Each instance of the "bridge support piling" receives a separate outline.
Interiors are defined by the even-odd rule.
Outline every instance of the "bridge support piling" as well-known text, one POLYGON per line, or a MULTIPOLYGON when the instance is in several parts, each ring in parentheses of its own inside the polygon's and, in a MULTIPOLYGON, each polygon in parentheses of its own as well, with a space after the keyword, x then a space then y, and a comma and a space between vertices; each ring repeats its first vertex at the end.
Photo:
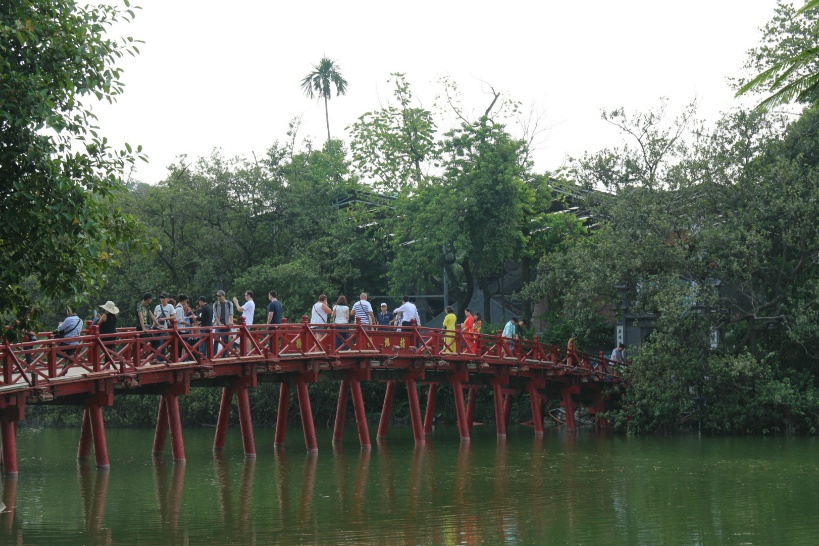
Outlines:
POLYGON ((308 452, 317 452, 318 448, 313 419, 311 406, 307 382, 299 378, 296 382, 299 406, 304 434, 306 447, 308 452))
POLYGON ((224 450, 229 423, 234 390, 233 386, 228 386, 223 388, 222 396, 221 400, 213 446, 213 450, 224 450))
POLYGON ((504 397, 503 411, 504 427, 507 431, 510 424, 511 408, 514 397, 514 395, 510 394, 506 394, 504 397))
POLYGON ((169 425, 167 407, 164 396, 160 396, 159 403, 153 448, 153 455, 160 455, 164 454, 167 433, 169 425))
POLYGON ((495 381, 493 384, 493 394, 495 414, 497 436, 500 438, 506 438, 506 430, 504 414, 504 405, 502 388, 499 382, 495 381))
POLYGON ((540 396, 535 387, 530 384, 527 388, 530 400, 534 432, 536 436, 541 436, 544 434, 543 423, 543 416, 541 410, 541 401, 540 396))
POLYGON ((477 386, 470 386, 468 392, 467 415, 467 421, 470 431, 472 427, 474 422, 474 417, 476 401, 476 397, 478 388, 477 386))
POLYGON ((18 475, 18 468, 16 446, 16 422, 12 419, 4 412, 0 421, 0 435, 2 435, 2 453, 3 471, 5 475, 14 477, 18 475))
POLYGON ((247 389, 244 385, 237 381, 235 389, 239 414, 239 419, 245 457, 256 458, 255 442, 248 394, 247 389))
POLYGON ((430 383, 428 392, 426 408, 424 419, 424 433, 431 435, 435 416, 437 397, 438 383, 430 383))
POLYGON ((333 436, 333 443, 341 443, 343 439, 343 433, 346 417, 348 393, 348 384, 346 379, 342 379, 340 383, 337 405, 333 436))
POLYGON ((417 444, 424 444, 425 440, 421 415, 419 399, 415 379, 405 379, 408 394, 411 419, 415 442, 417 444))
POLYGON ((396 386, 396 380, 391 380, 387 382, 385 397, 378 429, 377 434, 377 438, 386 438, 388 432, 392 409, 394 401, 396 386))
POLYGON ((358 379, 350 379, 350 387, 352 394, 358 433, 360 444, 362 448, 370 448, 371 444, 366 416, 364 403, 360 383, 358 379))
POLYGON ((576 431, 577 429, 575 417, 575 404, 572 395, 573 388, 565 388, 561 389, 562 401, 562 405, 564 408, 566 416, 566 427, 567 431, 576 431))
POLYGON ((290 384, 286 381, 281 383, 278 405, 277 420, 275 435, 275 446, 280 447, 284 447, 286 442, 286 438, 290 390, 290 384))
POLYGON ((181 416, 179 408, 178 398, 177 394, 169 392, 163 395, 167 408, 169 426, 170 430, 173 458, 175 463, 185 463, 186 461, 182 431, 181 416))
POLYGON ((601 415, 606 411, 605 404, 603 400, 600 392, 595 392, 593 398, 595 405, 595 428, 604 429, 608 428, 608 424, 607 420, 601 415))
POLYGON ((470 426, 468 418, 468 414, 464 400, 463 384, 459 381, 452 381, 451 384, 455 400, 456 413, 461 441, 470 441, 470 426))
POLYGON ((86 409, 89 413, 94 445, 95 457, 97 467, 104 469, 110 468, 110 466, 107 449, 107 444, 102 407, 93 403, 86 406, 86 409))
POLYGON ((90 413, 88 408, 83 408, 83 416, 80 434, 77 458, 79 460, 85 460, 89 459, 92 446, 93 438, 90 413))

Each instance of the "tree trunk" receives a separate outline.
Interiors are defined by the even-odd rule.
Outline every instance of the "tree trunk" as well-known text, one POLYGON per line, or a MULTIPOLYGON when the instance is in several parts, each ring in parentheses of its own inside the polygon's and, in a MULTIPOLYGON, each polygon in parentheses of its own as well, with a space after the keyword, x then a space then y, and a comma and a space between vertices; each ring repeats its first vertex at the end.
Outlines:
MULTIPOLYGON (((531 259, 525 255, 521 260, 522 268, 522 286, 525 287, 531 282, 531 264, 530 266, 531 259)), ((528 299, 524 299, 522 303, 522 317, 530 327, 532 320, 532 302, 528 299)))
POLYGON ((331 141, 329 124, 328 101, 328 99, 326 95, 324 95, 325 109, 325 114, 327 130, 327 136, 328 152, 332 153, 333 152, 329 149, 330 141, 331 141))

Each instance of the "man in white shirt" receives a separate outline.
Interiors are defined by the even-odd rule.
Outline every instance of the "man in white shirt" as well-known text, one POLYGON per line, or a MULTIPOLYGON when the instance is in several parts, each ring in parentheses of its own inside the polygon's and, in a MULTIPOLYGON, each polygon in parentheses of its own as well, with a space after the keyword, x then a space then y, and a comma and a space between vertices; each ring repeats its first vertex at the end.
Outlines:
POLYGON ((239 305, 238 299, 234 296, 233 298, 233 302, 237 310, 241 311, 245 326, 246 325, 252 325, 254 321, 255 304, 252 291, 249 290, 244 293, 245 301, 244 305, 239 305))
POLYGON ((416 320, 416 324, 420 325, 420 322, 416 306, 411 302, 409 301, 409 297, 405 295, 402 299, 403 304, 392 312, 395 314, 401 313, 402 319, 401 326, 410 326, 413 319, 416 320))
POLYGON ((154 312, 154 316, 159 324, 161 329, 166 329, 170 327, 172 320, 175 320, 176 314, 174 307, 169 302, 170 295, 166 292, 162 292, 160 295, 160 303, 156 305, 154 312))
POLYGON ((375 324, 375 321, 371 304, 367 301, 368 295, 363 292, 360 295, 360 300, 352 306, 352 310, 356 319, 360 319, 360 323, 363 325, 375 324))

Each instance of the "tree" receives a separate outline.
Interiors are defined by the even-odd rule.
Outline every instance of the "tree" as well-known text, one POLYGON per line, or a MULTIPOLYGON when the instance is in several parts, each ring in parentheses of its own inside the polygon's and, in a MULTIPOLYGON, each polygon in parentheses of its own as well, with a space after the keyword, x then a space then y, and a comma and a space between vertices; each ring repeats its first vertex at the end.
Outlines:
POLYGON ((626 287, 629 312, 653 320, 653 330, 636 353, 622 412, 613 413, 614 421, 634 432, 668 431, 691 421, 698 411, 692 389, 708 401, 702 425, 713 432, 806 431, 815 425, 816 395, 812 382, 819 368, 818 320, 819 313, 819 274, 812 265, 819 250, 819 239, 813 223, 819 201, 818 111, 812 107, 796 122, 785 127, 779 119, 742 111, 726 116, 712 132, 695 131, 693 143, 674 138, 691 119, 687 114, 669 127, 656 123, 654 114, 619 117, 623 130, 637 144, 586 156, 575 165, 574 176, 586 190, 584 201, 598 224, 591 234, 566 250, 543 257, 535 285, 555 316, 585 335, 593 331, 595 318, 621 300, 615 286, 626 287))
MULTIPOLYGON (((524 168, 519 161, 524 142, 512 138, 502 125, 493 123, 484 115, 476 124, 465 123, 448 134, 443 144, 443 176, 426 181, 412 194, 402 195, 398 203, 396 232, 402 235, 395 238, 396 261, 393 265, 393 285, 397 289, 418 284, 419 279, 429 279, 444 271, 455 296, 461 313, 471 299, 476 285, 486 291, 488 282, 501 274, 505 261, 516 258, 523 244, 522 225, 525 190, 522 179, 524 168)), ((486 305, 484 321, 491 321, 486 305)))
POLYGON ((335 87, 337 97, 346 94, 348 82, 342 76, 340 72, 340 67, 332 60, 324 56, 318 64, 314 66, 314 70, 303 79, 301 83, 303 89, 306 95, 311 99, 317 96, 324 99, 326 123, 327 127, 327 141, 329 146, 331 141, 329 123, 328 102, 332 95, 332 87, 335 87))
POLYGON ((745 83, 741 81, 736 96, 752 92, 768 92, 773 93, 757 106, 760 111, 767 111, 789 102, 811 103, 819 99, 819 18, 819 0, 807 0, 804 6, 797 11, 789 4, 781 3, 777 6, 775 17, 763 30, 763 39, 761 44, 749 52, 748 68, 760 73, 745 83))
POLYGON ((35 288, 49 297, 87 298, 88 291, 103 284, 108 268, 117 261, 120 253, 133 251, 144 242, 136 221, 115 205, 115 196, 124 190, 121 172, 138 157, 142 149, 113 150, 94 125, 90 99, 114 101, 123 90, 117 60, 124 55, 138 53, 136 43, 131 37, 118 41, 108 38, 105 32, 120 20, 131 21, 135 12, 110 6, 78 7, 73 0, 36 0, 6 3, 0 9, 0 173, 0 309, 5 315, 30 316, 32 289, 24 287, 23 279, 31 279, 35 288))
POLYGON ((378 190, 396 194, 408 188, 418 187, 429 168, 441 155, 436 138, 436 126, 430 111, 413 105, 413 95, 404 75, 396 72, 392 76, 395 87, 394 94, 397 104, 390 104, 378 110, 365 113, 350 127, 352 139, 350 146, 353 156, 353 163, 356 169, 366 180, 371 181, 378 190))

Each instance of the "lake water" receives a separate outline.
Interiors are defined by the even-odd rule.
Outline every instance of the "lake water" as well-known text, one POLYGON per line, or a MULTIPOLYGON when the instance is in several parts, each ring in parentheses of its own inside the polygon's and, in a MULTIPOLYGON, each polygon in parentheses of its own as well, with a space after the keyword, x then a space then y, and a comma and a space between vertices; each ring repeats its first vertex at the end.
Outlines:
POLYGON ((7 506, 0 516, 0 544, 467 544, 819 544, 819 444, 816 439, 659 437, 637 438, 587 431, 572 434, 548 429, 544 438, 534 438, 531 429, 513 426, 506 441, 498 442, 493 427, 475 427, 471 443, 461 443, 455 428, 437 428, 426 446, 415 448, 410 428, 391 427, 388 442, 361 451, 352 425, 341 448, 332 448, 330 430, 319 430, 319 454, 306 454, 300 428, 289 430, 287 448, 275 450, 273 429, 256 429, 257 459, 244 459, 238 430, 231 427, 226 450, 218 457, 212 451, 213 429, 185 429, 187 465, 173 465, 169 449, 163 459, 151 457, 153 430, 107 430, 111 471, 98 471, 93 464, 76 462, 78 430, 20 428, 18 436, 19 478, 3 480, 3 501, 7 506))

